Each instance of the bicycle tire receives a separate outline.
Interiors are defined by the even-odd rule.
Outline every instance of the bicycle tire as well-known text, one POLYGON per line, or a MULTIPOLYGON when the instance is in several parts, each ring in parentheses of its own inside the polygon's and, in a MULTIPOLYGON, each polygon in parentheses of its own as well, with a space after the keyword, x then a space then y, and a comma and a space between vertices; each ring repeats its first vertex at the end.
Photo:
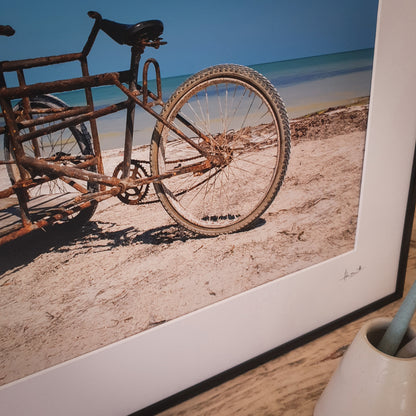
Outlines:
MULTIPOLYGON (((290 127, 285 106, 276 89, 266 78, 253 69, 239 65, 225 64, 208 68, 192 76, 177 88, 162 110, 161 115, 180 129, 199 145, 208 146, 179 120, 178 115, 186 119, 227 152, 228 158, 227 164, 196 175, 192 173, 174 176, 154 183, 154 188, 164 208, 175 221, 190 231, 209 236, 235 232, 249 228, 260 217, 273 201, 282 185, 288 164, 290 152, 290 127)), ((156 125, 152 137, 150 156, 152 175, 161 175, 176 167, 182 167, 204 159, 198 152, 159 121, 156 125)))
MULTIPOLYGON (((31 188, 27 192, 28 205, 31 218, 35 220, 51 214, 69 204, 77 196, 83 193, 97 191, 99 185, 84 181, 71 179, 69 184, 61 179, 56 178, 31 188), (83 188, 83 191, 78 190, 83 188)), ((94 154, 90 135, 85 125, 79 124, 47 135, 41 136, 37 139, 39 147, 40 155, 35 156, 34 149, 30 141, 23 143, 25 154, 32 157, 47 158, 60 154, 68 156, 89 155, 94 154)), ((43 95, 30 98, 31 110, 43 110, 68 107, 63 101, 52 95, 43 95)), ((78 228, 88 222, 94 213, 98 204, 95 200, 91 205, 64 218, 61 222, 78 228)), ((4 137, 4 154, 6 160, 15 160, 10 138, 6 133, 4 137)), ((16 164, 10 164, 6 167, 12 184, 16 183, 21 177, 16 164)), ((20 102, 14 107, 14 111, 21 111, 24 103, 20 102)), ((91 166, 90 170, 96 172, 96 166, 91 166)))

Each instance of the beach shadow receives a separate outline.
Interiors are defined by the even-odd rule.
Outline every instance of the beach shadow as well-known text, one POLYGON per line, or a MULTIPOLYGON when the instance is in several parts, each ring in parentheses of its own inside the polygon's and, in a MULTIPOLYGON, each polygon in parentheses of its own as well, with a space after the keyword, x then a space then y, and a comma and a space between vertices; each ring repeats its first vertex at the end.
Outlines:
POLYGON ((91 222, 85 227, 84 232, 87 237, 89 242, 93 241, 95 250, 99 248, 108 250, 120 246, 127 246, 133 244, 144 244, 153 245, 170 244, 179 241, 183 242, 190 240, 211 238, 192 233, 176 224, 162 226, 147 230, 143 232, 132 226, 121 230, 111 231, 111 227, 112 223, 106 222, 91 222), (108 229, 104 230, 99 225, 103 225, 108 229))
MULTIPOLYGON (((74 230, 64 225, 56 225, 47 231, 37 230, 18 239, 5 244, 0 247, 0 276, 10 270, 18 271, 32 262, 41 255, 49 252, 64 253, 72 251, 78 251, 80 255, 84 255, 85 248, 93 248, 94 252, 103 251, 110 251, 117 247, 138 244, 156 245, 171 244, 177 241, 185 242, 189 240, 198 240, 214 238, 193 233, 175 224, 157 227, 143 232, 132 226, 112 231, 111 227, 116 227, 117 223, 98 221, 91 221, 82 227, 74 230)), ((258 228, 267 222, 263 219, 259 219, 250 229, 258 228)))
POLYGON ((59 251, 60 248, 68 244, 79 236, 79 230, 75 231, 71 230, 67 227, 61 227, 58 225, 52 230, 47 231, 40 229, 34 231, 17 239, 0 246, 0 280, 2 274, 11 269, 19 269, 24 267, 42 254, 51 251, 59 251))
POLYGON ((136 236, 134 240, 136 242, 140 242, 144 244, 156 245, 165 244, 169 244, 178 241, 186 242, 188 240, 198 240, 200 239, 213 238, 196 234, 184 229, 179 226, 175 225, 167 225, 148 230, 143 233, 136 236))
POLYGON ((93 247, 94 251, 109 251, 116 247, 125 246, 138 243, 156 245, 165 244, 192 239, 204 238, 180 228, 176 225, 168 225, 159 227, 142 232, 134 227, 128 227, 124 229, 111 231, 111 227, 116 226, 116 223, 91 221, 79 229, 72 230, 68 227, 57 225, 47 231, 37 230, 1 246, 0 251, 0 281, 2 274, 13 269, 16 271, 25 267, 41 255, 49 252, 64 253, 76 250, 82 252, 85 247, 93 247))
MULTIPOLYGON (((185 242, 188 240, 198 240, 215 238, 218 236, 206 236, 193 233, 177 225, 169 225, 165 226, 154 228, 136 236, 133 242, 140 242, 146 244, 156 245, 174 243, 172 242, 179 241, 185 242)), ((260 218, 248 229, 241 230, 235 233, 246 232, 264 225, 267 222, 262 218, 260 218)))

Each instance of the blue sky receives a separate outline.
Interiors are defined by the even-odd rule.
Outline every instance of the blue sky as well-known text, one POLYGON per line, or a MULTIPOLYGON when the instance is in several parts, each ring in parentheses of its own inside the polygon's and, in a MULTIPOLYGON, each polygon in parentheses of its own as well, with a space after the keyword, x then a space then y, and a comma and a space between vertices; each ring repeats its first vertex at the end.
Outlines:
MULTIPOLYGON (((148 19, 161 19, 165 26, 164 39, 169 43, 158 50, 148 48, 145 57, 154 57, 160 62, 163 77, 193 73, 203 68, 214 64, 230 62, 248 65, 373 47, 374 43, 378 0, 210 0, 206 1, 188 0, 162 0, 154 1, 132 0, 74 0, 62 2, 55 0, 43 0, 39 2, 26 1, 17 3, 10 2, 1 9, 0 24, 10 24, 17 32, 12 38, 0 37, 1 60, 10 60, 80 51, 87 38, 93 22, 87 15, 88 10, 99 11, 104 18, 129 24, 148 19)), ((97 73, 127 69, 129 62, 129 47, 118 45, 101 32, 89 57, 90 73, 97 73)), ((42 70, 28 76, 29 82, 78 76, 78 69, 70 65, 59 65, 48 71, 42 70)))

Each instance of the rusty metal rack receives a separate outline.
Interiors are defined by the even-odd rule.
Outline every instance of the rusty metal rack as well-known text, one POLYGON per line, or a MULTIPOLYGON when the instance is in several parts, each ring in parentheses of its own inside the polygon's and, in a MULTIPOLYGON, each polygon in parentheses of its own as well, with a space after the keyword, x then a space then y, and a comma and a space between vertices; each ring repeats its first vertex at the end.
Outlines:
MULTIPOLYGON (((6 171, 12 185, 0 190, 0 245, 40 228, 59 222, 84 223, 90 218, 99 202, 113 196, 128 204, 138 204, 147 193, 147 187, 152 183, 164 208, 177 223, 190 230, 205 235, 216 235, 240 230, 249 226, 268 208, 281 186, 287 167, 290 149, 290 135, 286 110, 277 92, 270 82, 250 68, 228 64, 206 68, 183 83, 165 105, 162 99, 161 77, 158 61, 149 58, 143 65, 140 85, 138 81, 140 59, 146 47, 158 48, 167 43, 162 40, 163 24, 158 19, 127 25, 104 19, 96 12, 87 12, 95 23, 81 52, 21 60, 0 62, 0 104, 4 121, 0 128, 0 136, 4 137, 5 157, 0 162, 0 170, 6 171), (105 174, 96 119, 126 109, 126 121, 123 158, 111 177, 105 174), (124 71, 90 75, 87 59, 100 29, 117 42, 131 48, 130 68, 124 71), (151 140, 150 164, 152 172, 148 174, 139 161, 132 159, 133 128, 136 105, 155 118, 156 124, 151 140), (25 70, 76 61, 80 63, 82 77, 40 83, 26 84, 25 70), (66 129, 71 131, 78 146, 77 154, 55 150, 46 156, 43 145, 46 138, 66 129), (94 106, 92 88, 113 85, 125 94, 125 100, 98 108, 94 106), (52 94, 84 89, 86 105, 68 106, 52 94), (67 185, 72 191, 49 192, 50 206, 45 194, 34 196, 34 189, 60 181, 67 185), (222 127, 212 126, 210 120, 210 108, 222 109, 220 89, 225 90, 225 113, 216 115, 212 120, 222 120, 222 127), (255 183, 259 191, 250 191, 247 197, 242 196, 239 181, 244 175, 246 183, 255 183), (148 89, 148 71, 152 65, 156 76, 156 93, 148 89), (17 74, 18 86, 7 87, 5 73, 17 74), (196 114, 191 103, 194 98, 201 114, 196 114), (257 125, 248 124, 256 110, 257 125), (259 159, 260 152, 273 154, 264 160, 259 159), (184 205, 178 200, 185 195, 190 196, 184 205), (236 108, 228 109, 228 95, 236 108), (154 110, 154 106, 163 106, 161 113, 154 110), (199 101, 199 93, 204 96, 204 106, 199 101), (209 105, 210 89, 215 92, 209 105), (246 113, 237 116, 239 108, 246 113), (242 207, 248 200, 251 207, 242 207), (190 107, 193 112, 181 111, 190 107), (169 178, 171 189, 166 184, 169 178)), ((0 26, 0 35, 11 36, 14 32, 10 26, 0 26)))
MULTIPOLYGON (((128 71, 90 75, 87 59, 99 30, 103 28, 103 20, 97 12, 89 12, 90 17, 95 18, 95 24, 81 53, 75 53, 21 60, 0 62, 0 101, 6 126, 0 127, 0 135, 8 134, 13 142, 13 149, 16 160, 0 160, 0 165, 16 164, 18 160, 25 169, 19 168, 23 179, 6 189, 0 190, 0 199, 16 194, 19 199, 22 225, 16 230, 0 238, 0 244, 9 241, 35 229, 44 227, 69 215, 75 211, 84 209, 88 205, 116 194, 127 187, 127 173, 123 174, 123 180, 104 175, 99 138, 96 119, 127 108, 129 120, 126 125, 133 126, 135 104, 139 105, 160 120, 160 115, 151 108, 155 105, 163 105, 162 96, 160 70, 157 61, 153 59, 147 60, 143 67, 142 86, 137 83, 138 69, 141 55, 146 47, 157 48, 165 43, 157 35, 137 37, 131 41, 131 67, 128 71), (76 201, 76 205, 61 213, 33 222, 30 218, 24 192, 42 181, 46 182, 57 175, 84 179, 86 174, 89 181, 101 184, 99 192, 90 193, 85 197, 86 201, 76 201), (64 160, 64 156, 57 156, 54 160, 31 158, 25 155, 21 145, 25 142, 31 142, 36 154, 36 139, 43 135, 52 133, 67 127, 73 126, 89 121, 94 151, 94 156, 78 157, 76 167, 69 167, 55 162, 64 160), (65 63, 79 60, 83 77, 26 85, 24 71, 33 68, 65 63), (85 89, 86 106, 69 107, 40 110, 31 109, 30 99, 37 95, 85 89), (126 100, 95 110, 91 88, 105 85, 115 85, 126 94, 126 100), (154 65, 156 75, 157 93, 149 92, 147 77, 149 65, 154 65), (6 87, 4 72, 15 72, 19 83, 19 87, 6 87), (16 114, 10 102, 15 99, 22 99, 23 111, 16 114), (32 179, 27 170, 37 170, 43 173, 42 178, 32 179), (84 170, 91 166, 95 166, 95 172, 84 170), (28 133, 22 134, 18 133, 24 128, 29 129, 28 133), (105 186, 111 186, 110 190, 105 191, 105 186), (45 123, 56 122, 46 127, 45 123)), ((131 157, 132 129, 126 129, 126 143, 123 169, 128 173, 131 157)), ((15 32, 10 27, 2 26, 3 34, 11 35, 15 32)))

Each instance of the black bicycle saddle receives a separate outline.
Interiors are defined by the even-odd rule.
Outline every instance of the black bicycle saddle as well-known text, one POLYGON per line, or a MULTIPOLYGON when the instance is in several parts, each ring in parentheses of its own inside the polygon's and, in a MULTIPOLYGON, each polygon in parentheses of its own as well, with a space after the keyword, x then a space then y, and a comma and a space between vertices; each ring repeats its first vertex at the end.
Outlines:
POLYGON ((88 12, 88 15, 93 18, 100 20, 100 27, 107 35, 120 44, 125 44, 131 46, 135 45, 141 41, 153 41, 159 38, 163 31, 163 23, 159 20, 150 20, 137 23, 132 25, 119 23, 105 19, 102 19, 100 14, 96 12, 88 12))

